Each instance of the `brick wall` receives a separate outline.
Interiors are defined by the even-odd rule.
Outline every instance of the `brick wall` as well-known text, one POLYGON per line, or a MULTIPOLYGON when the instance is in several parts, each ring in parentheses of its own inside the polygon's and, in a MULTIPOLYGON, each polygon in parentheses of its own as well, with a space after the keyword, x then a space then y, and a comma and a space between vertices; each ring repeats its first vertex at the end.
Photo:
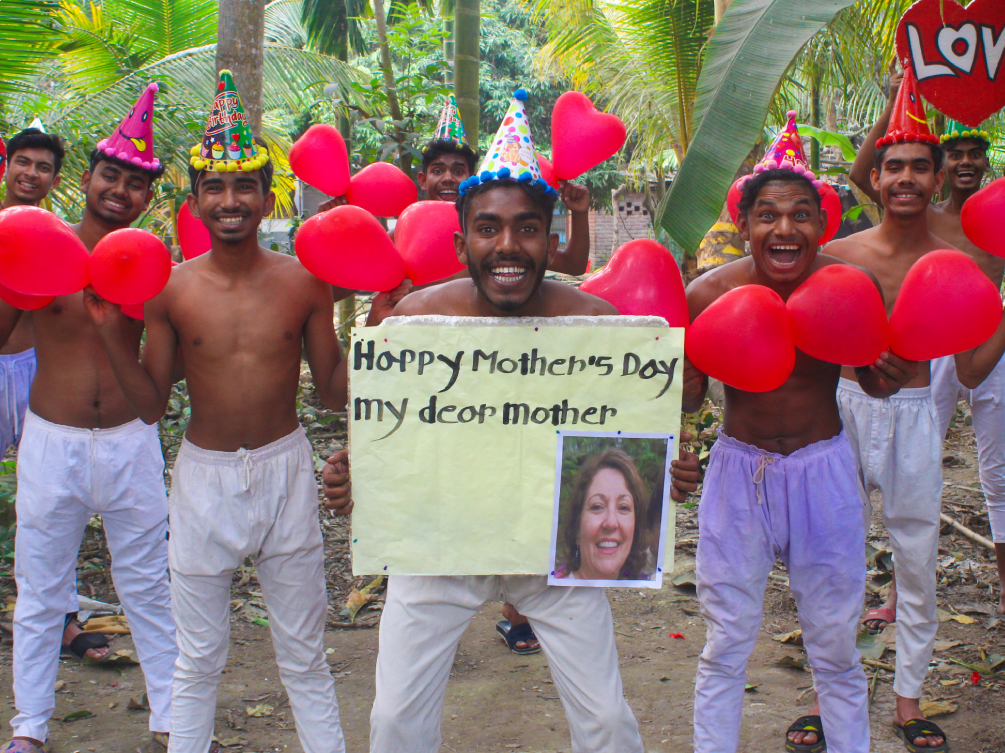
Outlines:
POLYGON ((591 210, 589 214, 591 268, 595 269, 605 263, 616 249, 629 241, 634 239, 651 237, 651 219, 642 202, 642 194, 624 193, 616 196, 613 215, 609 210, 591 210))

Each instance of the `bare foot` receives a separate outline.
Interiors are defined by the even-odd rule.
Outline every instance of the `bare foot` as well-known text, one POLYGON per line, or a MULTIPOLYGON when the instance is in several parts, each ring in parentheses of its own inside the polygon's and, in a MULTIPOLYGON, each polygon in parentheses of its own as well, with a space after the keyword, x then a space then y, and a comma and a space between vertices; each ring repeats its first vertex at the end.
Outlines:
MULTIPOLYGON (((62 641, 62 646, 68 647, 75 637, 84 632, 78 625, 75 620, 71 620, 64 630, 62 641)), ((107 647, 88 649, 85 653, 85 657, 95 660, 101 660, 105 658, 109 655, 110 649, 107 647)))
MULTIPOLYGON (((816 732, 789 732, 787 736, 789 741, 795 744, 813 745, 817 743, 819 738, 816 732)), ((808 716, 820 715, 819 699, 816 699, 810 709, 805 715, 808 716)))
MULTIPOLYGON (((912 720, 925 721, 926 717, 921 711, 918 699, 913 699, 897 696, 896 701, 896 712, 893 721, 894 725, 900 727, 912 720)), ((910 741, 915 747, 938 747, 944 743, 944 737, 935 735, 917 737, 910 741)))
MULTIPOLYGON (((518 612, 514 605, 508 602, 504 602, 502 609, 502 613, 505 619, 509 621, 512 627, 519 625, 527 624, 530 620, 518 612)), ((533 649, 539 647, 539 641, 535 638, 528 641, 518 640, 513 644, 516 648, 523 649, 533 649)))

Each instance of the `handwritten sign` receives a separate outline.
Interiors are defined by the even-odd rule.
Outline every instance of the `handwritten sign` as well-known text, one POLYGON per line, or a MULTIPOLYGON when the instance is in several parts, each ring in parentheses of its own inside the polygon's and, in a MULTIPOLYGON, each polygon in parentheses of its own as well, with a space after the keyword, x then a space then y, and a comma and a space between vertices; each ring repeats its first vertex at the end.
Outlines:
POLYGON ((353 570, 355 574, 397 573, 435 575, 546 574, 550 561, 558 432, 573 431, 679 434, 684 330, 668 328, 660 317, 609 317, 490 319, 451 317, 391 318, 379 327, 354 330, 348 355, 350 380, 349 421, 354 507, 352 529, 353 570))
POLYGON ((911 6, 902 18, 896 36, 897 53, 903 68, 912 68, 924 98, 946 115, 970 127, 977 127, 987 118, 1005 106, 1005 76, 1002 72, 1005 49, 1005 18, 1000 0, 975 0, 965 8, 952 0, 921 0, 911 6))

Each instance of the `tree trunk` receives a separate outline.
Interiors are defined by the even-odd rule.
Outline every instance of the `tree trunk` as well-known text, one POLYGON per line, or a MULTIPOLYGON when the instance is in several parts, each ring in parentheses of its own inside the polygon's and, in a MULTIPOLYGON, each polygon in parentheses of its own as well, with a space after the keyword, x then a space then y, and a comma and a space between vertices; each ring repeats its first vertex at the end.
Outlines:
POLYGON ((480 106, 479 97, 480 33, 480 0, 455 0, 455 43, 454 88, 460 114, 469 144, 477 153, 478 147, 480 106))
MULTIPOLYGON (((821 103, 820 80, 819 75, 815 74, 812 79, 810 96, 811 110, 811 125, 816 128, 821 128, 821 103)), ((815 139, 811 139, 811 170, 815 173, 819 173, 821 168, 820 161, 820 143, 815 139)))
POLYGON ((265 0, 219 0, 218 33, 216 56, 216 70, 229 69, 232 73, 253 133, 260 136, 261 128, 264 51, 264 20, 265 0))
POLYGON ((443 18, 445 31, 448 31, 443 43, 444 58, 448 66, 445 75, 445 80, 447 84, 454 84, 455 38, 455 21, 453 16, 443 18))

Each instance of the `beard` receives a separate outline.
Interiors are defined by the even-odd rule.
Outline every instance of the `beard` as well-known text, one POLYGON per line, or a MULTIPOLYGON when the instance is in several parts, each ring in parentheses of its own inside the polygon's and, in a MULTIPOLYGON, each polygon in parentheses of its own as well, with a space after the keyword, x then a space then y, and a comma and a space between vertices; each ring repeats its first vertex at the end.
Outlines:
POLYGON ((490 264, 496 260, 488 260, 479 267, 472 263, 469 254, 468 259, 468 270, 473 283, 481 297, 487 300, 495 307, 501 311, 508 313, 517 310, 526 304, 539 288, 546 272, 546 265, 534 266, 530 270, 534 277, 534 283, 526 297, 522 300, 505 299, 500 302, 495 301, 487 294, 484 282, 485 276, 490 274, 489 270, 490 264))

